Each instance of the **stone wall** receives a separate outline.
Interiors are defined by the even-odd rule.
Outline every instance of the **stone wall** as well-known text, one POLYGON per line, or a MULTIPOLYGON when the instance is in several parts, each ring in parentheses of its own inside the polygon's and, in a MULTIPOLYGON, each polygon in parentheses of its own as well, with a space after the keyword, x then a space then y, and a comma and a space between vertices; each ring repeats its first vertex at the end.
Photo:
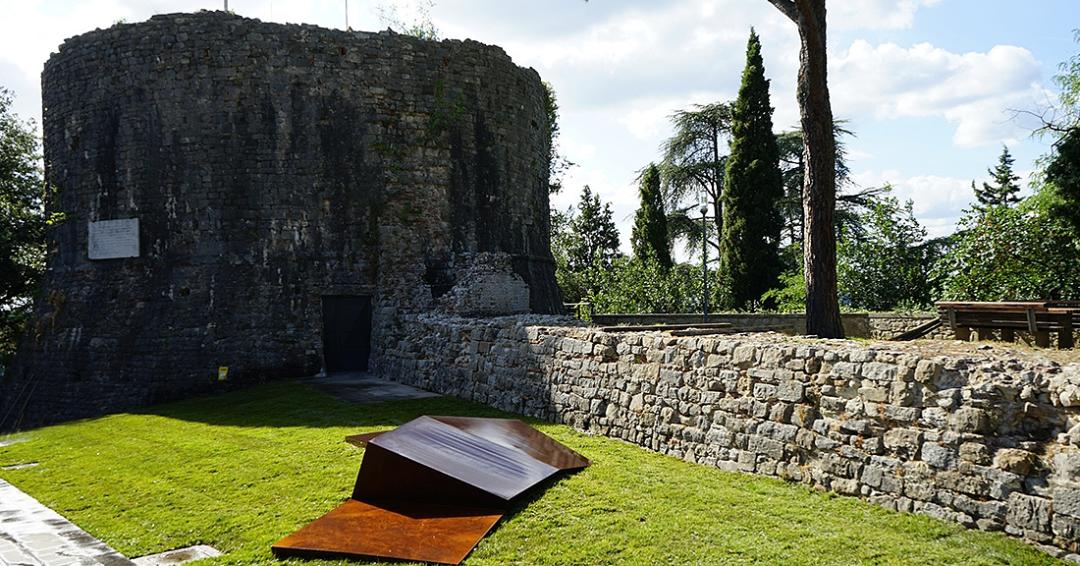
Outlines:
MULTIPOLYGON (((762 328, 794 335, 806 335, 806 318, 804 314, 790 313, 710 313, 707 318, 700 314, 682 313, 678 314, 602 314, 592 315, 592 321, 599 326, 620 325, 693 324, 698 322, 719 323, 726 323, 737 329, 755 329, 762 328)), ((841 319, 846 337, 870 337, 871 329, 869 317, 864 313, 842 313, 841 319)))
MULTIPOLYGON (((894 313, 870 313, 868 317, 870 338, 886 340, 903 333, 914 329, 940 317, 935 313, 898 314, 894 313)), ((924 339, 952 340, 956 337, 946 324, 926 335, 924 339)))
POLYGON ((57 190, 48 210, 67 216, 50 234, 50 255, 35 327, 0 385, 0 428, 94 415, 187 395, 214 386, 218 366, 230 366, 230 379, 238 382, 317 373, 322 365, 322 296, 367 295, 374 299, 375 335, 395 312, 425 312, 449 304, 451 312, 558 312, 561 308, 549 247, 548 160, 550 142, 542 83, 535 70, 518 68, 501 49, 471 41, 433 42, 387 32, 377 34, 265 23, 220 12, 156 16, 147 22, 118 25, 71 38, 48 60, 42 76, 44 148, 47 180, 57 190), (91 222, 138 218, 138 257, 91 261, 87 251, 91 222), (484 297, 480 306, 440 299, 448 292, 484 297))
POLYGON ((1059 555, 1080 550, 1080 364, 1065 365, 1033 354, 1013 354, 958 345, 875 343, 795 339, 772 334, 677 338, 663 333, 607 333, 552 318, 512 317, 482 320, 423 315, 402 317, 394 331, 383 336, 380 372, 395 380, 539 418, 567 423, 582 431, 618 438, 670 455, 723 469, 774 476, 860 497, 897 510, 921 513, 985 530, 1001 530, 1028 539, 1059 555))

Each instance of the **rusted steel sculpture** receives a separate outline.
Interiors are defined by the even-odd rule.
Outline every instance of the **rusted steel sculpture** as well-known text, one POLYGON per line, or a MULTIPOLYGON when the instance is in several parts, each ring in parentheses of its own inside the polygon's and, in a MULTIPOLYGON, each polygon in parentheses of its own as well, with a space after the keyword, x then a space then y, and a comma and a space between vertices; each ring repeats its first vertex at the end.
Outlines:
POLYGON ((510 419, 422 416, 392 431, 351 436, 345 440, 366 449, 351 499, 332 511, 276 543, 272 548, 278 557, 387 559, 459 564, 514 503, 530 490, 560 472, 582 469, 590 464, 587 459, 521 421, 510 419))

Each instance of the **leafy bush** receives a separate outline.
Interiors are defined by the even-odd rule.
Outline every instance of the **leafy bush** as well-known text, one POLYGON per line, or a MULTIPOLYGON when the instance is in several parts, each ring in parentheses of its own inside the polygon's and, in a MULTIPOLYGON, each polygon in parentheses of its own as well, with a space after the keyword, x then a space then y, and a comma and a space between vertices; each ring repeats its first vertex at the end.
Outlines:
POLYGON ((936 259, 934 242, 926 242, 926 231, 915 219, 910 201, 903 205, 894 197, 886 197, 879 200, 863 217, 864 235, 859 239, 843 239, 838 246, 838 285, 841 303, 850 308, 875 311, 891 310, 900 305, 930 305, 934 290, 934 280, 929 274, 936 259))
POLYGON ((1033 206, 1021 206, 1016 208, 994 207, 981 214, 971 210, 961 221, 954 248, 935 266, 935 275, 943 280, 942 298, 949 300, 995 301, 1006 300, 1080 300, 1080 235, 1065 221, 1033 206))
MULTIPOLYGON (((652 313, 682 313, 697 312, 701 311, 702 281, 700 269, 688 264, 679 264, 666 271, 653 259, 645 260, 618 258, 612 264, 610 269, 602 270, 598 275, 598 285, 588 298, 595 313, 624 313, 629 314, 652 313)), ((717 279, 714 271, 710 276, 710 284, 717 279)))

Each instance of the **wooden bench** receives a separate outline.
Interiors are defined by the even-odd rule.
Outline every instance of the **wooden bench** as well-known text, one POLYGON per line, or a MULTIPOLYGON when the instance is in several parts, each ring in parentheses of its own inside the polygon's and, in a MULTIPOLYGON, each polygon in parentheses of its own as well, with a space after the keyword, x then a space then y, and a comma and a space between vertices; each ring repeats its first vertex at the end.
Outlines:
POLYGON ((1080 327, 1080 303, 1054 302, 937 302, 937 307, 943 323, 948 324, 959 340, 969 340, 973 330, 979 340, 992 339, 994 331, 1000 331, 1002 341, 1013 342, 1017 331, 1025 331, 1031 334, 1036 344, 1041 347, 1050 347, 1050 333, 1057 333, 1059 348, 1069 349, 1074 347, 1074 329, 1080 327))

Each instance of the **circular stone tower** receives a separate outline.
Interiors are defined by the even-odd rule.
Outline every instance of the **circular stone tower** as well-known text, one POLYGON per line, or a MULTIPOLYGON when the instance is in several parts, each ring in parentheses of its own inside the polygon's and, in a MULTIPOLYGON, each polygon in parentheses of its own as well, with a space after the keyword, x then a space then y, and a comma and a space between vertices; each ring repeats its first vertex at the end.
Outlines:
POLYGON ((67 40, 44 67, 43 89, 46 177, 55 192, 49 208, 65 218, 52 232, 48 270, 33 327, 0 388, 0 415, 10 414, 6 427, 100 414, 210 389, 221 377, 231 383, 378 365, 379 352, 368 349, 399 312, 444 312, 468 315, 559 312, 560 302, 549 245, 548 178, 549 145, 543 84, 535 71, 517 67, 501 49, 470 41, 433 42, 387 32, 374 34, 265 23, 220 12, 157 16, 144 23, 118 25, 67 40))

